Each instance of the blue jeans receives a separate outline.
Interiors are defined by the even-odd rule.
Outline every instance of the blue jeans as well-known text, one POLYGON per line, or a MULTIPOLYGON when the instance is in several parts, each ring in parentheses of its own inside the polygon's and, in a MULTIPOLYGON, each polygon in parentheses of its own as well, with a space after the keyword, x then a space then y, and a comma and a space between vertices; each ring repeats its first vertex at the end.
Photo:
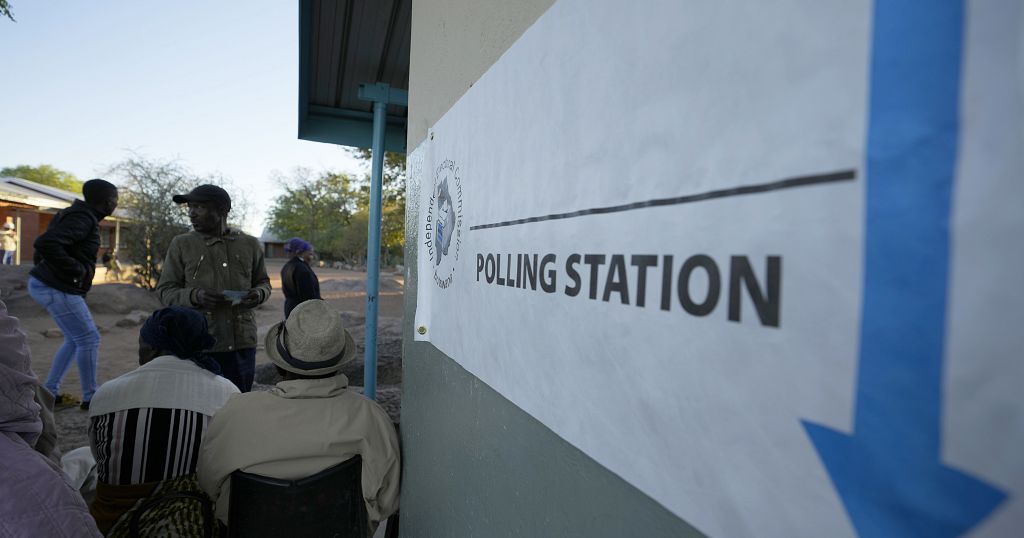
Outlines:
POLYGON ((5 265, 13 265, 14 256, 16 251, 12 250, 6 251, 0 250, 0 253, 3 253, 2 257, 1 263, 5 265))
POLYGON ((45 307, 64 335, 64 342, 55 355, 45 386, 55 396, 59 394, 60 383, 70 367, 72 359, 76 361, 80 376, 84 401, 90 401, 96 389, 96 376, 100 336, 83 296, 65 293, 50 287, 33 277, 29 277, 28 290, 34 301, 45 307))

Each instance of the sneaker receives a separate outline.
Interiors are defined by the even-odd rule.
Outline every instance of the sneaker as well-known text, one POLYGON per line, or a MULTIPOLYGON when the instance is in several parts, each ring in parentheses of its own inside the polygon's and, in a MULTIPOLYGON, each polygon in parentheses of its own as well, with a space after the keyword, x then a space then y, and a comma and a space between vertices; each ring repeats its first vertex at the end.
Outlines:
POLYGON ((90 401, 83 401, 80 405, 80 409, 83 410, 88 411, 90 407, 90 401))
POLYGON ((55 398, 54 409, 60 409, 78 406, 81 402, 76 396, 68 394, 60 394, 55 398))

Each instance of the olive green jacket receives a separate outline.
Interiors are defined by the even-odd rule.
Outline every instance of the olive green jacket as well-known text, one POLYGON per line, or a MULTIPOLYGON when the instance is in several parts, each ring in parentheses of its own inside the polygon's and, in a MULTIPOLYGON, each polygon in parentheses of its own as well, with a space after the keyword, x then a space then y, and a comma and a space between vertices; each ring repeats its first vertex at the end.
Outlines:
MULTIPOLYGON (((270 297, 271 287, 266 270, 262 246, 256 238, 230 229, 224 236, 209 236, 193 231, 179 235, 172 240, 164 260, 157 288, 161 302, 166 306, 182 306, 199 308, 195 297, 199 289, 248 291, 254 289, 259 292, 261 305, 270 297)), ((221 352, 255 348, 257 343, 255 315, 252 310, 226 304, 205 312, 211 334, 217 341, 211 352, 221 352)))

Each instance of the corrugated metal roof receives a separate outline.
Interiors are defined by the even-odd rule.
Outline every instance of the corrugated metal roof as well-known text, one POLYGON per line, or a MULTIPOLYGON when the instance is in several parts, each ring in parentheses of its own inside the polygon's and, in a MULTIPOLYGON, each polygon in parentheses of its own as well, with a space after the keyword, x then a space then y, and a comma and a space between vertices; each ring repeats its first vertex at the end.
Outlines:
MULTIPOLYGON (((77 199, 82 198, 79 194, 15 177, 6 176, 0 178, 0 199, 24 204, 37 207, 41 210, 58 210, 68 207, 77 199)), ((128 218, 126 211, 122 208, 118 208, 113 215, 114 219, 124 219, 128 218)))
POLYGON ((0 198, 13 202, 17 202, 45 209, 61 209, 69 206, 78 196, 70 192, 14 177, 0 177, 0 198))
MULTIPOLYGON (((402 90, 408 90, 411 19, 411 0, 301 0, 300 8, 299 138, 359 147, 370 147, 372 131, 372 103, 358 99, 358 89, 361 84, 385 83, 402 90)), ((387 109, 388 118, 385 145, 389 151, 405 151, 406 107, 390 105, 387 109)))

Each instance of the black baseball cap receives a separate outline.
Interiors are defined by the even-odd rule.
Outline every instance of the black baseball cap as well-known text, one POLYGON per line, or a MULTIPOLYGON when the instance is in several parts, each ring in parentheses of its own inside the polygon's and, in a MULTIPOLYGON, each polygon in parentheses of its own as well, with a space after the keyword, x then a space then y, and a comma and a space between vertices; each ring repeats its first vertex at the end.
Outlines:
POLYGON ((171 199, 178 204, 183 204, 191 202, 213 202, 219 207, 223 207, 230 210, 231 206, 231 199, 228 193, 222 188, 218 186, 210 184, 205 184, 192 189, 189 193, 174 195, 171 199))

